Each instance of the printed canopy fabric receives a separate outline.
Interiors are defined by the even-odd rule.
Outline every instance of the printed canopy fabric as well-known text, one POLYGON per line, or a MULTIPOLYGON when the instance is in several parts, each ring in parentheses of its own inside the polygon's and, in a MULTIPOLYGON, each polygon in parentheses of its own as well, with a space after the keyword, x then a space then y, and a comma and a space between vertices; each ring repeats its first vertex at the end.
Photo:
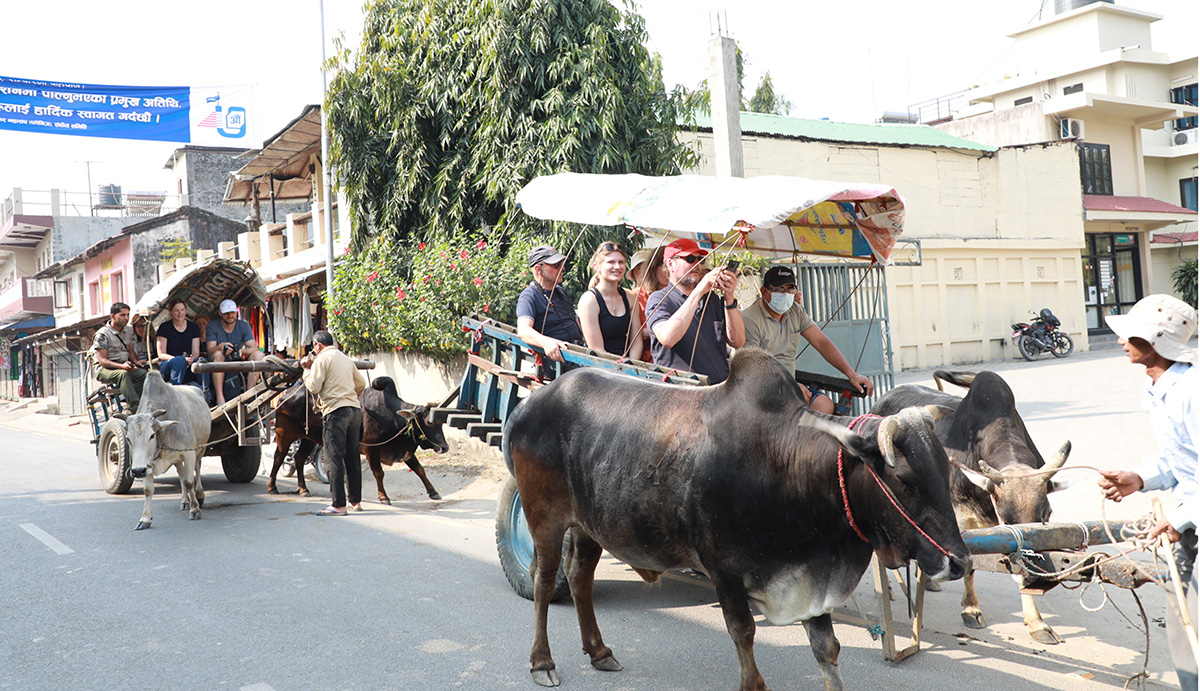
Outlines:
POLYGON ((199 315, 214 316, 222 299, 233 299, 240 308, 265 305, 266 289, 260 274, 246 262, 219 258, 214 258, 205 262, 177 272, 147 292, 132 308, 132 312, 151 316, 153 326, 157 328, 171 317, 165 308, 170 300, 176 298, 184 300, 187 306, 187 318, 192 319, 199 315))
POLYGON ((563 173, 535 178, 518 193, 516 200, 524 212, 536 218, 600 225, 627 225, 653 236, 690 237, 713 248, 743 247, 767 257, 790 257, 797 253, 824 254, 872 259, 887 263, 904 225, 904 201, 894 188, 879 184, 834 182, 784 176, 733 178, 692 175, 656 177, 632 174, 614 175, 563 173))

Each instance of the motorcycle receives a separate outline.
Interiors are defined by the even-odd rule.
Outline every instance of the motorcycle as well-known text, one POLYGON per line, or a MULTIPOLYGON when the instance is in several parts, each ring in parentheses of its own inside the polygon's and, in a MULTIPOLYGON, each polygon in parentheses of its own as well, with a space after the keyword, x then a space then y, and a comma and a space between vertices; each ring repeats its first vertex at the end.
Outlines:
POLYGON ((1029 361, 1033 361, 1044 352, 1050 352, 1054 357, 1065 358, 1073 352, 1074 346, 1071 337, 1057 328, 1061 325, 1060 320, 1046 307, 1028 323, 1016 323, 1012 325, 1013 332, 1012 338, 1022 356, 1029 361))

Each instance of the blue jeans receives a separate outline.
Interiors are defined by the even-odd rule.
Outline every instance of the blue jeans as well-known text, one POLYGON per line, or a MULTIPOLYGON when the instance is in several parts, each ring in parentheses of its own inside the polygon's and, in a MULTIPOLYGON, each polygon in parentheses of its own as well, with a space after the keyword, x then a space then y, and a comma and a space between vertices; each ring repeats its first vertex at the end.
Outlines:
POLYGON ((181 355, 172 358, 161 363, 160 370, 164 380, 173 385, 181 385, 193 379, 192 374, 189 369, 189 365, 185 357, 181 355))

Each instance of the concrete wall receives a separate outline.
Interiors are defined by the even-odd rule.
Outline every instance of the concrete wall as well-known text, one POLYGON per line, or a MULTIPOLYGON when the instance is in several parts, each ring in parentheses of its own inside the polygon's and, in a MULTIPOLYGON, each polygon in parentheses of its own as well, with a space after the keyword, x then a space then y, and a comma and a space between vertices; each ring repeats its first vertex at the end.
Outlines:
POLYGON ((129 239, 122 239, 107 249, 84 262, 86 311, 89 317, 93 317, 107 314, 111 303, 118 300, 112 286, 115 276, 119 275, 122 287, 121 301, 131 305, 135 302, 135 277, 132 248, 129 239), (94 299, 92 285, 97 286, 94 299), (104 287, 109 286, 107 292, 104 287))
POLYGON ((365 372, 370 379, 388 375, 395 381, 401 398, 410 403, 421 404, 432 402, 440 403, 452 391, 459 388, 468 360, 465 355, 444 364, 426 356, 391 352, 377 352, 355 357, 374 361, 376 365, 375 369, 365 372))
POLYGON ((1165 246, 1160 243, 1153 243, 1150 254, 1151 278, 1148 294, 1164 293, 1181 297, 1175 290, 1171 275, 1173 271, 1185 261, 1197 259, 1197 244, 1193 242, 1186 245, 1169 245, 1165 246))
POLYGON ((55 220, 55 227, 51 232, 53 236, 53 261, 60 261, 73 258, 102 240, 116 235, 124 228, 132 224, 135 219, 103 217, 80 217, 58 216, 55 220))

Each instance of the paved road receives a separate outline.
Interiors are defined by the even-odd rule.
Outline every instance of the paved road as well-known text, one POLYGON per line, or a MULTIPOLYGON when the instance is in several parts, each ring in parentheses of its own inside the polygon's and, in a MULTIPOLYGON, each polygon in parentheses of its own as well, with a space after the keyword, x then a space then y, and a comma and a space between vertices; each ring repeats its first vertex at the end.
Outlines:
MULTIPOLYGON (((501 573, 493 547, 494 498, 468 485, 434 504, 412 491, 390 508, 368 502, 368 513, 345 518, 315 518, 326 497, 267 496, 262 478, 249 485, 230 485, 209 461, 204 519, 189 523, 178 511, 178 479, 158 481, 154 529, 135 533, 141 495, 113 497, 98 490, 94 453, 78 427, 45 417, 0 423, 4 473, 0 477, 0 598, 5 618, 0 634, 0 688, 27 689, 167 687, 259 691, 337 687, 381 689, 534 688, 526 669, 532 630, 532 605, 512 594, 501 573)), ((1101 588, 1050 591, 1042 600, 1043 612, 1067 643, 1052 648, 1034 643, 1024 632, 1016 589, 1008 577, 980 573, 980 598, 991 627, 981 631, 965 629, 958 616, 959 584, 926 598, 924 651, 900 664, 886 664, 864 628, 844 622, 858 613, 852 603, 838 613, 842 671, 850 688, 962 690, 964 684, 1007 689, 1117 689, 1141 668, 1144 646, 1137 606, 1128 592, 1110 588, 1112 602, 1093 612, 1105 599, 1101 588)), ((661 586, 646 587, 625 566, 606 557, 598 574, 596 602, 602 630, 627 670, 617 674, 593 672, 578 649, 578 628, 569 605, 552 607, 550 634, 565 689, 671 689, 732 688, 737 684, 735 655, 711 592, 704 581, 670 573, 661 586)), ((1142 376, 1115 351, 1076 354, 1066 361, 991 363, 1012 384, 1034 439, 1046 450, 1068 437, 1076 444, 1070 463, 1115 467, 1153 450, 1148 423, 1137 406, 1142 376)), ((756 640, 759 665, 774 690, 822 687, 802 627, 762 625, 756 640)), ((1161 622, 1163 593, 1147 586, 1138 592, 1151 618, 1150 688, 1167 688, 1172 679, 1161 622)), ((1099 519, 1100 504, 1092 473, 1078 470, 1081 482, 1053 499, 1057 519, 1099 519)), ((1146 508, 1136 504, 1108 505, 1108 517, 1135 517, 1146 508)), ((875 613, 868 578, 855 598, 870 617, 875 613)), ((906 372, 900 381, 928 381, 928 372, 906 372)))

